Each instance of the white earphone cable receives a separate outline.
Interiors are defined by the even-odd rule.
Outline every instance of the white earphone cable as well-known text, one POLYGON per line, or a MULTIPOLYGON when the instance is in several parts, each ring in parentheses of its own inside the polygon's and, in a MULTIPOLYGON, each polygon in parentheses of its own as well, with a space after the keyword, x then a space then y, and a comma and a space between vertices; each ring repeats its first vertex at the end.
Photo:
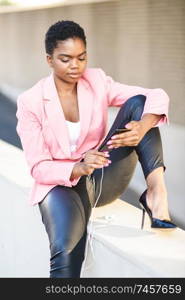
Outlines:
MULTIPOLYGON (((94 254, 92 242, 93 242, 93 235, 95 228, 103 227, 107 225, 102 225, 96 226, 93 230, 93 221, 94 209, 95 209, 99 199, 102 191, 102 187, 104 174, 104 167, 101 168, 102 172, 101 176, 100 183, 99 193, 95 202, 94 206, 92 207, 91 218, 89 229, 88 233, 87 234, 86 246, 85 251, 85 255, 82 268, 84 270, 89 268, 92 264, 85 266, 87 258, 88 250, 88 244, 90 248, 91 249, 93 261, 94 259, 94 254)), ((93 182, 94 192, 95 190, 95 179, 93 182)))

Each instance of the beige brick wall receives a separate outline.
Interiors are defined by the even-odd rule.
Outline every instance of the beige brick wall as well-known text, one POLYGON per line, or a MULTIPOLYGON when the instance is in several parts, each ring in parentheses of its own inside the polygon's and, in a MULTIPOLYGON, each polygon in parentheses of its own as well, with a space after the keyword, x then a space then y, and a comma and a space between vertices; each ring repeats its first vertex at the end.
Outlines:
POLYGON ((62 19, 70 19, 80 23, 86 31, 88 43, 89 62, 89 66, 101 67, 110 75, 118 81, 133 85, 138 85, 150 88, 159 87, 164 88, 171 98, 170 114, 170 118, 173 123, 185 125, 185 106, 184 102, 185 94, 185 8, 185 0, 117 0, 106 2, 66 6, 30 11, 26 11, 0 14, 0 38, 1 42, 0 57, 0 84, 7 84, 13 87, 24 89, 29 87, 42 77, 48 74, 49 70, 45 61, 44 42, 44 35, 48 27, 53 23, 62 19))

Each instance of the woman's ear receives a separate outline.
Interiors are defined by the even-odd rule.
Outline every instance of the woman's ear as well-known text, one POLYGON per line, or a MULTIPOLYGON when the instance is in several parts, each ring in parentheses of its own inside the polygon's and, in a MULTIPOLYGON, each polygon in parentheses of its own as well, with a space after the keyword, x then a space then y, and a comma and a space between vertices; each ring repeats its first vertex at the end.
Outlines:
POLYGON ((46 58, 47 62, 50 67, 53 67, 52 58, 52 56, 48 54, 47 53, 46 58))

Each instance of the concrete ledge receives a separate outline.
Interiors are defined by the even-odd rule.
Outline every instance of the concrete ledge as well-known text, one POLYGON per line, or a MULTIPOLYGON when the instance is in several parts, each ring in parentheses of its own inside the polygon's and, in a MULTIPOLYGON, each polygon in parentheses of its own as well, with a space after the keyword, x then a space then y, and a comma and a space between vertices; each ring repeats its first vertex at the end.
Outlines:
MULTIPOLYGON (((151 230, 149 220, 146 219, 146 223, 143 231, 140 230, 141 220, 141 210, 118 199, 112 203, 103 207, 95 208, 90 220, 94 223, 89 223, 88 230, 90 230, 90 224, 93 224, 93 254, 87 243, 87 256, 84 262, 81 277, 185 277, 185 232, 180 229, 169 232, 151 230)), ((32 208, 28 204, 28 193, 32 182, 32 178, 29 174, 23 152, 17 148, 0 140, 0 162, 1 166, 0 175, 0 184, 2 200, 0 204, 0 234, 1 238, 0 243, 0 277, 49 277, 49 245, 47 235, 41 220, 41 217, 37 206, 32 208)))
MULTIPOLYGON (((174 230, 168 231, 151 229, 148 217, 146 218, 144 230, 140 230, 141 222, 141 210, 130 205, 117 198, 117 200, 108 205, 94 209, 94 216, 91 220, 93 225, 93 232, 92 247, 87 243, 87 256, 83 266, 81 277, 185 277, 185 232, 179 228, 174 230)), ((91 226, 90 222, 88 227, 89 231, 91 226)))

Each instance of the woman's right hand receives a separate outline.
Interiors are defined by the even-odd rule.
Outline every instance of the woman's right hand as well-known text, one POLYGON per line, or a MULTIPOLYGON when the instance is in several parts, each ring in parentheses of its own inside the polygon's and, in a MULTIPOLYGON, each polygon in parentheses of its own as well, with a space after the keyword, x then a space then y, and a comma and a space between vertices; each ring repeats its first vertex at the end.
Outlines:
POLYGON ((94 169, 102 168, 103 166, 107 166, 112 162, 108 159, 109 157, 109 156, 108 152, 100 152, 97 150, 90 150, 86 152, 84 156, 84 160, 85 161, 76 163, 74 167, 71 175, 70 180, 72 180, 80 176, 85 175, 89 175, 93 173, 94 169))
POLYGON ((84 170, 87 175, 90 175, 94 170, 95 169, 101 168, 105 166, 107 166, 112 162, 108 159, 109 157, 109 156, 108 152, 101 152, 97 150, 90 150, 86 152, 84 156, 84 162, 83 160, 84 166, 84 170))

